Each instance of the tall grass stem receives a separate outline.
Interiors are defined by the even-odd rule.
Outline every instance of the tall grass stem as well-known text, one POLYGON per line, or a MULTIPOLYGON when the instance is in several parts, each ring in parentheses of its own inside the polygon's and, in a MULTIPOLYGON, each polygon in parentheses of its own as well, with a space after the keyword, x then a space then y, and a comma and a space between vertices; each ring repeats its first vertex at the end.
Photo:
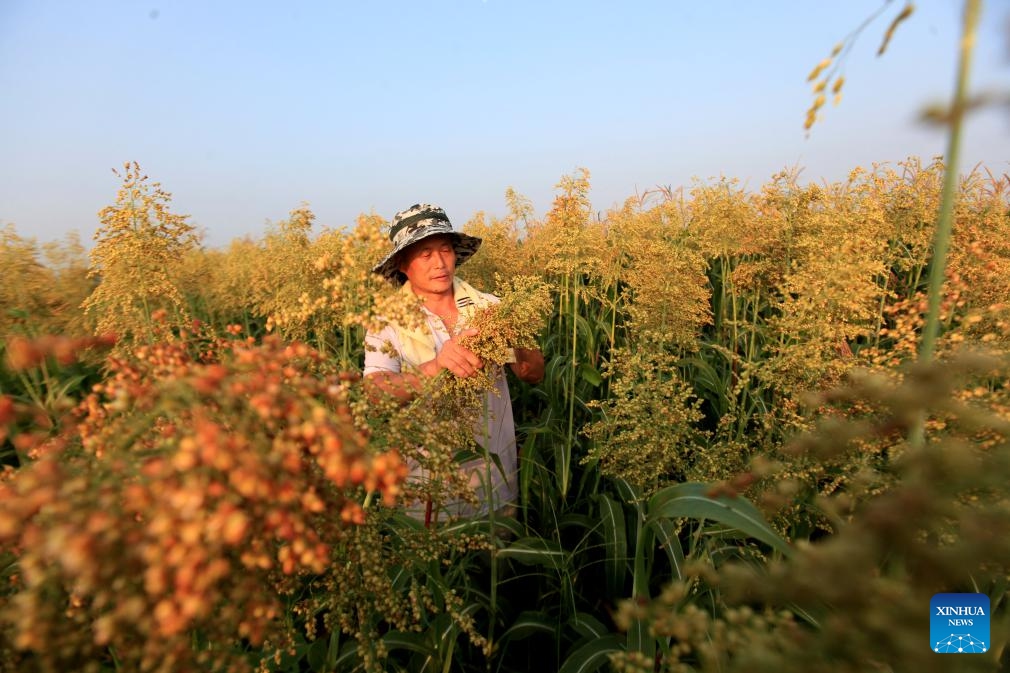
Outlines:
MULTIPOLYGON (((940 313, 947 258, 952 232, 954 207, 958 182, 958 167, 963 119, 968 99, 968 84, 977 28, 981 10, 981 0, 966 0, 964 8, 964 20, 960 42, 955 90, 950 111, 948 145, 945 161, 945 171, 938 217, 933 239, 932 254, 928 280, 928 296, 927 313, 918 355, 920 364, 927 364, 933 359, 940 325, 940 313)), ((911 431, 909 439, 913 447, 922 447, 925 440, 925 415, 920 413, 911 431)))

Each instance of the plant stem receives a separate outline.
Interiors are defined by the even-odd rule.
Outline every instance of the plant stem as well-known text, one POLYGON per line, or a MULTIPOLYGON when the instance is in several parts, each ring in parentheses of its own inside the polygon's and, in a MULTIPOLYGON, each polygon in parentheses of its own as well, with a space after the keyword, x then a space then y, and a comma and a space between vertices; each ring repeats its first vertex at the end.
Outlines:
MULTIPOLYGON (((958 181, 958 161, 960 152, 962 123, 968 98, 968 83, 977 27, 981 9, 981 0, 966 0, 964 8, 964 20, 959 48, 959 56, 955 91, 950 111, 950 126, 940 207, 933 242, 933 251, 929 274, 927 314, 919 350, 919 362, 924 365, 933 359, 939 330, 939 317, 947 257, 952 231, 953 211, 958 181)), ((913 446, 922 446, 924 442, 925 416, 921 414, 911 432, 910 441, 913 446)))
POLYGON ((483 437, 482 451, 485 471, 484 478, 485 497, 488 509, 488 518, 491 544, 490 557, 491 584, 490 589, 490 615, 487 638, 489 642, 494 642, 494 631, 497 615, 498 553, 498 537, 496 527, 496 508, 495 495, 493 486, 492 463, 490 456, 490 411, 487 392, 483 396, 483 413, 481 418, 483 437))
POLYGON ((925 363, 932 359, 939 330, 939 316, 947 254, 951 236, 954 205, 958 180, 957 164, 960 152, 962 124, 967 100, 968 82, 977 26, 981 8, 981 0, 966 0, 955 94, 950 113, 950 130, 940 209, 933 241, 933 262, 930 266, 927 316, 919 352, 919 360, 925 363))
POLYGON ((571 383, 568 395, 569 408, 568 429, 566 436, 565 449, 562 457, 561 476, 561 494, 562 498, 566 497, 568 489, 574 428, 574 415, 576 395, 575 391, 578 368, 577 347, 578 321, 578 287, 573 281, 572 290, 572 308, 571 375, 571 383))

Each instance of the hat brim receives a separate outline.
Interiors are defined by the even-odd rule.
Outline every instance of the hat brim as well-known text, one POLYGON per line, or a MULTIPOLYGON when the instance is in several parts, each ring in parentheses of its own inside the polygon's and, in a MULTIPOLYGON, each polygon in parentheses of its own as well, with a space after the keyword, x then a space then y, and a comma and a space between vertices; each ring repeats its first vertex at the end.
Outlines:
POLYGON ((452 237, 456 259, 455 263, 457 267, 461 265, 476 253, 482 243, 481 238, 457 232, 434 232, 422 230, 418 231, 416 236, 406 239, 397 246, 372 268, 372 272, 377 274, 401 286, 407 280, 399 269, 398 255, 412 245, 432 236, 443 235, 448 235, 452 237))

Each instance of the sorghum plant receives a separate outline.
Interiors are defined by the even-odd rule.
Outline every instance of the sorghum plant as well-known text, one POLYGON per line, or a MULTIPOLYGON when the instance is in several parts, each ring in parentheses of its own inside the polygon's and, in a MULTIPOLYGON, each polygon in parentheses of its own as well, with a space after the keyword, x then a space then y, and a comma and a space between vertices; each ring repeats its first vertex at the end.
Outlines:
POLYGON ((134 358, 111 360, 108 378, 77 408, 77 421, 55 437, 42 437, 28 450, 29 464, 5 474, 0 489, 0 550, 9 563, 0 611, 4 664, 11 670, 99 670, 113 664, 140 671, 250 670, 259 658, 274 654, 264 643, 285 648, 295 637, 284 614, 282 596, 298 587, 301 578, 346 566, 338 551, 345 529, 365 522, 365 493, 377 494, 389 506, 395 502, 407 469, 396 451, 374 452, 354 426, 346 402, 347 380, 317 374, 320 356, 307 346, 267 339, 260 346, 239 341, 221 346, 221 361, 197 363, 181 342, 137 347, 134 358))
POLYGON ((136 162, 124 164, 123 182, 115 203, 100 212, 101 225, 95 235, 96 244, 91 252, 90 276, 99 279, 99 283, 83 303, 84 312, 96 321, 98 333, 116 333, 122 346, 154 340, 151 317, 156 310, 165 310, 171 325, 183 325, 189 322, 185 301, 171 272, 177 259, 197 246, 197 237, 186 216, 172 213, 170 209, 171 197, 158 183, 150 183, 136 162))

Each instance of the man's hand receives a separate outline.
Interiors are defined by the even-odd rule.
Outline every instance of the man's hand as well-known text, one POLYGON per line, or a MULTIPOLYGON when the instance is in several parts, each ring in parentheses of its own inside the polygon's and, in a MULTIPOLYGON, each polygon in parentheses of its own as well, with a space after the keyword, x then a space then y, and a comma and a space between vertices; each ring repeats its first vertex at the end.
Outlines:
POLYGON ((538 384, 543 380, 545 372, 545 363, 544 358, 540 350, 535 349, 531 349, 515 348, 516 362, 511 364, 512 369, 519 379, 527 383, 538 384))
POLYGON ((415 373, 404 373, 384 371, 367 374, 364 379, 366 392, 373 401, 378 401, 384 396, 391 396, 403 403, 408 402, 414 398, 417 393, 423 389, 423 382, 415 373))
POLYGON ((421 365, 421 371, 428 376, 435 376, 443 369, 447 369, 455 375, 461 377, 467 377, 472 376, 483 367, 484 363, 478 356, 468 349, 460 345, 458 339, 468 336, 472 336, 478 333, 476 329, 466 329, 447 341, 433 360, 421 365))

